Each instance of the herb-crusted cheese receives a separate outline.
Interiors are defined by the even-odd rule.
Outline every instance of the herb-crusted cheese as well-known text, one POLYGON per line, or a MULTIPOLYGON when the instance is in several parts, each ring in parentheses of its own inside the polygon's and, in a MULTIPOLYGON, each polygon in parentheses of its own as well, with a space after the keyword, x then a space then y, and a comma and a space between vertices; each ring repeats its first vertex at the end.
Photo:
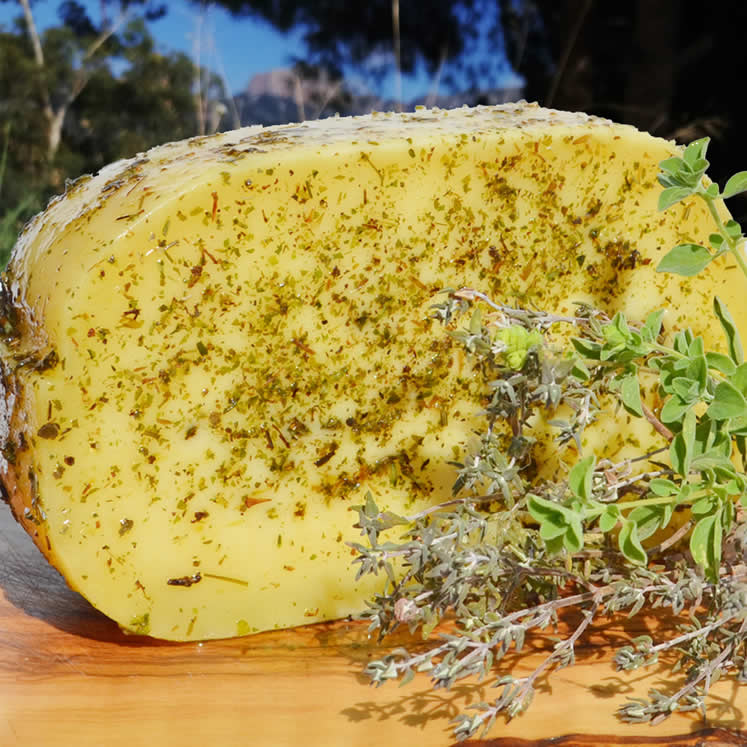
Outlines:
MULTIPOLYGON (((659 306, 668 308, 665 325, 704 325, 715 289, 738 319, 745 311, 726 263, 716 264, 697 286, 653 271, 659 256, 679 242, 706 239, 710 222, 703 206, 688 203, 658 214, 657 163, 675 151, 673 144, 607 121, 520 104, 501 107, 375 115, 269 128, 252 128, 162 146, 76 182, 31 223, 18 242, 6 277, 5 314, 9 332, 4 359, 6 426, 3 479, 16 516, 71 585, 125 628, 172 640, 223 637, 343 616, 359 609, 373 587, 355 585, 346 541, 357 539, 352 509, 371 490, 379 505, 403 513, 449 497, 455 474, 447 462, 460 458, 468 445, 480 405, 480 378, 428 311, 444 287, 472 286, 499 300, 561 312, 584 300, 638 317, 659 306)), ((608 425, 603 439, 623 446, 631 434, 608 425)))

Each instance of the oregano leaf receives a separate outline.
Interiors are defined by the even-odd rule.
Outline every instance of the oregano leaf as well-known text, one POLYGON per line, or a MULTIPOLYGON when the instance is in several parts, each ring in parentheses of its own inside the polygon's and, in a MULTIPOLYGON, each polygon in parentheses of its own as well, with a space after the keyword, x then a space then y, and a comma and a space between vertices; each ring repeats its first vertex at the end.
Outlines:
POLYGON ((590 501, 592 493, 592 478, 596 459, 595 455, 591 455, 578 461, 570 470, 568 479, 569 487, 572 493, 580 498, 584 501, 590 501))
POLYGON ((712 496, 705 496, 700 498, 693 503, 691 507, 691 513, 696 516, 709 514, 713 512, 714 506, 714 501, 712 496))
POLYGON ((699 274, 712 260, 713 256, 706 247, 698 244, 689 243, 678 246, 669 251, 662 259, 656 268, 656 272, 667 272, 689 277, 699 274))
POLYGON ((680 201, 687 198, 693 194, 693 190, 687 187, 674 186, 664 189, 660 194, 658 204, 658 210, 663 211, 680 201))
POLYGON ((674 470, 683 477, 687 477, 689 473, 691 455, 688 454, 686 444, 681 433, 675 435, 671 443, 669 451, 670 457, 670 461, 674 470))
POLYGON ((649 483, 649 489, 652 494, 663 497, 676 494, 678 490, 677 484, 670 480, 662 478, 654 478, 649 483))
POLYGON ((703 137, 693 141, 687 145, 683 153, 683 161, 692 168, 698 160, 704 160, 710 141, 710 137, 703 137))
POLYGON ((539 535, 544 541, 552 540, 565 534, 568 525, 562 519, 562 514, 557 514, 547 518, 541 523, 539 535))
POLYGON ((685 474, 690 470, 692 459, 695 453, 696 431, 697 420, 694 409, 691 409, 686 413, 682 423, 681 435, 685 450, 685 474))
POLYGON ((630 520, 625 520, 619 534, 618 541, 620 550, 627 559, 635 564, 644 565, 647 563, 647 555, 641 544, 636 523, 630 520))
POLYGON ((727 199, 742 192, 747 191, 747 171, 741 171, 729 178, 721 194, 722 199, 727 199))
POLYGON ((621 516, 619 508, 617 505, 612 504, 607 506, 599 518, 599 527, 602 532, 606 533, 612 530, 617 524, 621 516))
POLYGON ((555 540, 563 536, 567 529, 569 523, 568 518, 568 510, 559 504, 535 495, 529 495, 527 504, 530 514, 540 525, 540 536, 546 543, 550 541, 555 540))
POLYGON ((578 353, 592 360, 599 360, 602 348, 601 344, 582 338, 572 338, 571 342, 578 353))
POLYGON ((671 505, 663 504, 665 505, 650 505, 637 507, 628 515, 628 519, 635 522, 639 539, 643 541, 652 535, 660 528, 667 525, 671 516, 671 505))
POLYGON ((729 380, 735 388, 736 388, 743 394, 747 396, 747 363, 743 363, 738 365, 736 370, 729 380))
POLYGON ((715 420, 723 420, 741 417, 747 415, 747 401, 742 393, 732 384, 728 381, 721 381, 717 386, 714 393, 714 397, 706 412, 709 417, 715 420))
POLYGON ((722 545, 722 526, 719 512, 701 518, 697 523, 691 534, 689 546, 694 561, 704 569, 708 578, 713 581, 717 580, 721 557, 722 545))
POLYGON ((720 300, 718 296, 715 296, 713 301, 714 311, 720 322, 726 336, 730 356, 734 362, 738 365, 744 362, 743 350, 739 333, 735 323, 725 304, 720 300))
POLYGON ((725 228, 727 233, 732 239, 736 239, 740 238, 742 234, 741 225, 736 221, 730 218, 725 224, 725 228))
POLYGON ((660 415, 660 419, 665 423, 672 423, 679 422, 686 411, 692 407, 692 403, 684 401, 675 394, 667 400, 662 409, 660 415))
POLYGON ((679 157, 670 157, 660 162, 659 167, 662 171, 668 174, 675 175, 681 170, 684 164, 683 159, 679 157))
POLYGON ((689 544, 691 554, 697 564, 705 568, 708 562, 708 546, 712 538, 711 536, 715 521, 715 515, 711 514, 699 520, 692 531, 689 544))
POLYGON ((648 342, 655 342, 660 333, 663 318, 665 313, 665 309, 659 309, 659 310, 649 313, 644 324, 641 329, 641 334, 644 340, 648 342))
POLYGON ((643 417, 643 412, 640 391, 640 386, 637 374, 635 372, 623 378, 620 389, 620 394, 623 404, 626 409, 639 417, 643 417))
POLYGON ((583 526, 580 520, 574 518, 568 525, 564 537, 564 547, 571 553, 577 553, 583 548, 584 542, 584 537, 583 526))
POLYGON ((705 355, 707 364, 709 368, 718 371, 726 376, 732 376, 736 371, 736 366, 731 357, 720 353, 708 352, 705 355))

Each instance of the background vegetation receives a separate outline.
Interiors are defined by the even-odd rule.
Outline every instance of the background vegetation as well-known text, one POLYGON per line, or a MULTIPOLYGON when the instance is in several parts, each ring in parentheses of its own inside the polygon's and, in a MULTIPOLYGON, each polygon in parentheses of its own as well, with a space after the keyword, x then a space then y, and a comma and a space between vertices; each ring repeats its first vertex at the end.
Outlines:
MULTIPOLYGON (((524 97, 557 108, 586 111, 630 123, 661 136, 687 141, 710 134, 714 178, 721 179, 733 164, 747 164, 747 139, 739 137, 745 103, 732 90, 741 65, 742 31, 747 24, 747 4, 733 0, 629 0, 612 3, 607 0, 369 0, 364 4, 339 0, 215 0, 233 14, 265 19, 281 30, 303 29, 307 55, 296 63, 304 75, 325 74, 340 80, 343 70, 356 66, 372 69, 372 58, 405 72, 423 68, 446 90, 469 89, 471 102, 480 102, 481 93, 499 87, 507 72, 514 71, 524 79, 524 97)), ((158 143, 236 126, 236 118, 229 115, 231 99, 217 75, 200 68, 183 52, 159 53, 152 34, 168 22, 168 6, 151 0, 100 0, 94 19, 85 6, 73 0, 58 3, 59 25, 41 32, 35 26, 32 0, 0 0, 18 7, 16 24, 0 29, 0 253, 8 252, 22 223, 64 187, 65 181, 158 143)), ((196 14, 206 2, 192 0, 196 14)))

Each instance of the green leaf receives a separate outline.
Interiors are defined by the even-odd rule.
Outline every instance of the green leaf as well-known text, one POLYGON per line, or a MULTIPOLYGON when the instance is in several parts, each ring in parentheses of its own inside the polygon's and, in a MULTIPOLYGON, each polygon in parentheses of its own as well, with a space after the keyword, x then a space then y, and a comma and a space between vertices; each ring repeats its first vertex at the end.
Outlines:
POLYGON ((595 455, 591 455, 578 461, 570 470, 568 481, 571 492, 586 502, 590 501, 592 494, 592 480, 596 459, 595 455))
POLYGON ((392 528, 396 526, 402 526, 410 524, 410 520, 406 518, 389 511, 384 511, 379 516, 378 528, 381 531, 392 528))
POLYGON ((686 329, 676 332, 673 343, 676 351, 686 356, 690 345, 694 339, 694 335, 690 329, 686 329))
POLYGON ((714 524, 712 539, 712 543, 710 555, 710 564, 711 576, 714 580, 718 579, 722 554, 723 536, 723 527, 720 512, 716 517, 714 524))
POLYGON ((567 515, 569 512, 562 506, 556 503, 535 495, 529 495, 527 504, 530 514, 540 525, 540 536, 546 541, 554 539, 563 535, 566 531, 568 524, 567 515))
POLYGON ((736 221, 731 219, 726 222, 725 227, 727 234, 733 239, 737 239, 741 237, 742 233, 741 225, 736 221))
POLYGON ((578 353, 587 358, 594 360, 599 360, 602 348, 601 344, 581 338, 572 338, 571 342, 578 353))
POLYGON ((736 371, 736 366, 731 357, 720 353, 707 352, 705 355, 708 367, 711 369, 717 370, 727 376, 732 376, 736 371))
POLYGON ((733 175, 727 182, 721 195, 724 200, 742 192, 747 191, 747 171, 742 171, 733 175))
POLYGON ((686 414, 683 420, 681 432, 680 434, 682 438, 685 450, 685 465, 686 470, 685 474, 689 471, 695 450, 696 434, 696 429, 697 421, 695 411, 691 409, 686 414))
POLYGON ((569 375, 581 382, 585 382, 589 380, 591 376, 591 373, 585 364, 581 360, 577 359, 573 362, 573 366, 569 375))
POLYGON ((627 410, 639 417, 643 417, 642 403, 641 399, 639 382, 637 374, 633 373, 622 380, 620 389, 620 393, 623 404, 627 410))
POLYGON ((649 313, 644 324, 641 328, 641 334, 644 340, 648 342, 655 342, 660 333, 663 318, 665 313, 664 308, 656 311, 649 313))
POLYGON ((690 551, 696 563, 705 569, 707 577, 712 581, 717 580, 718 576, 722 547, 722 526, 720 516, 720 511, 700 519, 691 533, 690 542, 690 551))
POLYGON ((617 347, 626 345, 631 339, 631 331, 627 323, 626 317, 618 311, 613 318, 610 323, 603 325, 602 330, 602 334, 607 344, 604 346, 617 347))
POLYGON ((714 182, 708 185, 705 190, 705 194, 709 197, 714 199, 719 197, 719 188, 718 184, 714 182))
POLYGON ((708 562, 708 549, 712 539, 712 534, 715 522, 715 515, 711 514, 698 521, 691 534, 690 541, 690 550, 694 560, 700 566, 705 567, 708 562))
POLYGON ((673 439, 671 443, 669 452, 670 456, 670 461, 674 470, 683 477, 687 477, 689 473, 692 454, 688 452, 686 442, 680 432, 673 439))
POLYGON ((698 175, 702 176, 708 168, 710 164, 708 160, 704 158, 697 158, 690 164, 688 164, 692 173, 698 175))
POLYGON ((636 564, 645 565, 647 561, 647 555, 641 544, 638 534, 637 526, 634 521, 626 520, 623 524, 619 534, 618 541, 620 550, 627 559, 636 564))
POLYGON ((541 522, 553 514, 560 513, 563 507, 557 503, 533 494, 529 494, 527 504, 529 512, 536 521, 541 522))
POLYGON ((747 436, 743 435, 739 435, 735 437, 736 444, 740 454, 742 460, 743 468, 744 470, 744 465, 747 464, 747 436))
POLYGON ((730 378, 730 382, 743 394, 747 396, 747 363, 742 363, 737 366, 737 370, 730 378))
POLYGON ((628 515, 628 519, 636 523, 637 527, 638 536, 640 540, 644 540, 651 536, 659 529, 667 526, 672 514, 672 508, 671 504, 665 504, 663 505, 655 505, 641 506, 637 507, 628 515))
POLYGON ((699 516, 708 514, 709 515, 714 511, 715 507, 714 503, 715 503, 713 496, 708 495, 698 499, 691 505, 691 513, 694 515, 699 516))
POLYGON ((717 449, 713 449, 693 458, 691 464, 691 469, 698 471, 717 468, 730 469, 732 465, 728 457, 721 451, 717 449))
POLYGON ((676 175, 681 170, 684 165, 683 159, 678 157, 671 157, 664 160, 659 163, 659 168, 667 174, 676 175))
POLYGON ((605 533, 611 531, 617 524, 621 517, 620 511, 617 505, 612 504, 607 506, 605 510, 601 515, 599 519, 599 527, 601 531, 605 533))
POLYGON ((744 362, 744 354, 742 350, 742 341, 739 336, 739 332, 735 323, 724 302, 716 295, 713 300, 713 309, 720 322, 726 336, 726 341, 729 346, 729 354, 734 362, 738 365, 744 362))
POLYGON ((562 514, 557 514, 552 517, 547 518, 541 523, 539 535, 545 541, 552 540, 565 534, 568 526, 564 520, 562 514))
POLYGON ((692 402, 698 398, 698 390, 699 392, 698 382, 686 376, 677 376, 669 382, 672 391, 684 402, 692 402))
POLYGON ((704 343, 702 336, 697 336, 689 343, 687 355, 693 359, 699 358, 703 356, 705 352, 705 348, 704 343))
POLYGON ((659 183, 663 188, 667 188, 681 186, 681 181, 676 174, 662 172, 658 174, 657 179, 659 183))
POLYGON ((684 401, 675 394, 667 400, 662 409, 660 415, 661 421, 665 423, 674 423, 679 422, 684 414, 692 407, 693 403, 684 401))
POLYGON ((564 547, 571 553, 577 553, 583 548, 584 540, 583 527, 581 521, 577 519, 574 519, 568 524, 566 532, 564 536, 564 547))
POLYGON ((680 201, 687 198, 693 194, 693 190, 687 187, 674 186, 664 189, 660 194, 658 204, 658 210, 663 211, 680 201))
POLYGON ((545 540, 545 545, 547 552, 550 556, 556 555, 562 552, 564 545, 564 535, 560 535, 550 540, 545 540))
POLYGON ((657 272, 669 272, 688 277, 694 276, 701 272, 711 261, 713 257, 707 248, 701 245, 689 243, 677 246, 668 252, 662 259, 656 269, 657 272))
POLYGON ((692 403, 698 396, 699 389, 698 382, 685 376, 680 376, 672 379, 670 383, 671 390, 684 402, 692 403))
POLYGON ((692 167, 698 160, 705 159, 706 154, 710 141, 710 137, 702 137, 688 144, 683 153, 683 159, 686 164, 692 167))
POLYGON ((649 489, 652 494, 663 497, 676 494, 679 488, 677 484, 670 480, 662 478, 653 478, 649 484, 649 489))
POLYGON ((742 393, 728 381, 723 381, 718 384, 714 393, 714 398, 707 410, 707 415, 714 420, 723 420, 741 417, 747 415, 747 401, 742 393))

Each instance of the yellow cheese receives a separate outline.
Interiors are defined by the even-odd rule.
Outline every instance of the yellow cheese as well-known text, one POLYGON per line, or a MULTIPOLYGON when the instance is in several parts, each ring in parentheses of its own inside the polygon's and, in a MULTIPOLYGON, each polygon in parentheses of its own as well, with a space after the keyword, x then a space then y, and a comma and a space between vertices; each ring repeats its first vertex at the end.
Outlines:
MULTIPOLYGON (((689 324, 706 333, 714 290, 741 319, 746 302, 728 262, 715 263, 697 284, 654 273, 655 262, 671 247, 686 240, 704 241, 712 229, 705 208, 690 202, 658 214, 657 162, 677 151, 674 145, 625 126, 521 103, 502 107, 388 114, 238 131, 161 146, 75 183, 28 226, 19 241, 6 276, 4 307, 9 334, 3 359, 5 444, 2 476, 14 513, 73 588, 127 629, 172 640, 224 637, 344 616, 360 609, 374 582, 355 584, 348 541, 358 539, 352 508, 371 491, 380 506, 402 513, 449 497, 455 473, 447 464, 469 447, 478 419, 480 379, 428 312, 443 287, 476 287, 498 300, 565 312, 582 299, 636 317, 663 305, 667 328, 689 324)), ((615 450, 631 435, 608 421, 603 440, 615 450)))

